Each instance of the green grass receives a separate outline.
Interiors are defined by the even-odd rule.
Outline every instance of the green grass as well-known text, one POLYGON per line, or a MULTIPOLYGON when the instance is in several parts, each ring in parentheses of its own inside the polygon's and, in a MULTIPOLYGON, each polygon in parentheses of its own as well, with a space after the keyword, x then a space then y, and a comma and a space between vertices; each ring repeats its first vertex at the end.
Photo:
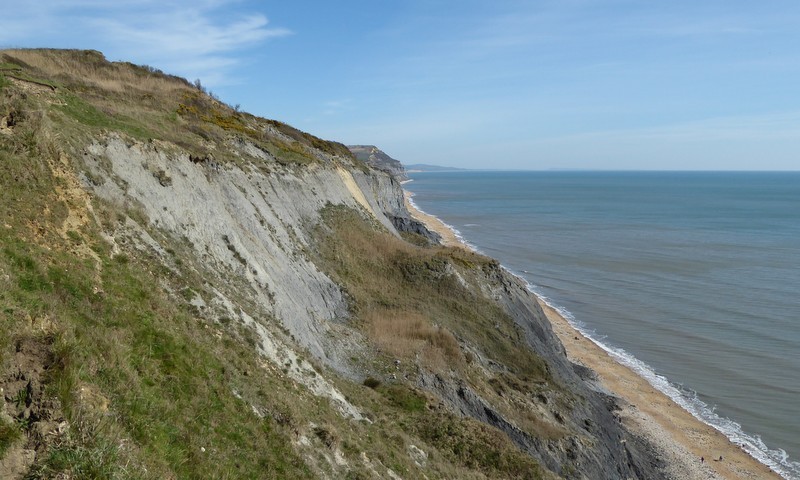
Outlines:
MULTIPOLYGON (((46 233, 49 249, 29 240, 25 226, 34 220, 59 223, 57 202, 48 201, 47 191, 54 180, 36 166, 41 159, 15 155, 7 181, 11 194, 2 197, 2 202, 13 202, 15 193, 26 189, 28 206, 6 220, 14 227, 0 230, 0 271, 10 274, 0 290, 0 351, 7 355, 16 331, 24 327, 26 318, 48 318, 54 321, 56 365, 49 380, 51 394, 58 398, 71 425, 68 435, 40 456, 29 478, 52 478, 62 474, 82 478, 308 478, 317 475, 291 445, 294 432, 313 422, 320 426, 306 434, 313 437, 317 449, 341 448, 352 466, 340 472, 321 467, 330 477, 369 475, 360 465, 361 451, 409 479, 419 474, 406 452, 410 442, 430 453, 428 478, 467 478, 477 470, 492 478, 539 478, 539 467, 497 431, 471 420, 451 417, 446 411, 429 409, 425 394, 400 384, 383 384, 376 389, 333 379, 345 395, 378 420, 374 425, 354 424, 336 414, 327 401, 299 393, 292 381, 266 373, 250 346, 224 328, 218 340, 186 304, 166 295, 162 289, 161 269, 130 254, 109 258, 109 249, 91 229, 80 234, 100 256, 103 270, 98 282, 92 261, 71 256, 60 247, 75 241, 46 233), (108 401, 108 411, 100 411, 82 401, 77 392, 88 385, 108 401), (35 173, 25 185, 11 181, 24 170, 35 173), (262 420, 251 414, 253 404, 270 413, 262 420), (49 217, 41 217, 46 204, 52 212, 49 217), (93 293, 98 284, 103 293, 93 293)), ((427 285, 441 268, 440 259, 405 257, 398 277, 427 285)), ((197 292, 205 292, 201 280, 183 286, 197 292)), ((181 255, 182 249, 175 244, 171 250, 181 255)))
MULTIPOLYGON (((98 52, 84 51, 16 50, 1 52, 0 83, 3 75, 11 76, 54 89, 55 101, 45 107, 63 114, 61 129, 66 130, 68 139, 73 140, 86 130, 81 127, 118 131, 140 140, 158 138, 170 141, 185 148, 193 153, 202 155, 205 151, 204 141, 222 141, 232 134, 247 137, 261 148, 270 152, 283 165, 308 165, 318 161, 312 151, 316 150, 330 154, 352 159, 352 155, 344 145, 324 140, 277 121, 264 119, 238 111, 208 94, 191 87, 186 80, 167 75, 148 67, 141 67, 126 63, 108 63, 98 52), (70 121, 78 122, 79 126, 69 125, 70 121), (270 129, 278 130, 279 134, 269 133, 270 129)), ((216 160, 236 160, 235 156, 216 160)))
POLYGON ((0 71, 18 71, 22 70, 22 67, 14 63, 10 62, 0 62, 0 71))
MULTIPOLYGON (((185 306, 178 305, 159 288, 151 266, 132 259, 122 262, 110 258, 108 248, 94 229, 80 233, 102 258, 102 274, 98 280, 92 259, 82 259, 66 253, 65 247, 76 237, 60 238, 50 225, 59 225, 66 210, 51 198, 54 181, 41 157, 0 151, 5 168, 0 174, 0 213, 4 214, 0 230, 0 272, 9 277, 0 276, 0 360, 8 357, 12 339, 26 324, 25 319, 51 319, 57 336, 57 365, 48 379, 49 391, 60 402, 72 426, 69 437, 37 462, 34 478, 52 478, 62 472, 81 478, 128 478, 124 465, 130 465, 145 478, 265 478, 310 478, 310 470, 292 449, 288 429, 269 417, 260 419, 252 415, 252 406, 232 393, 244 383, 252 384, 250 400, 267 406, 275 401, 269 392, 282 391, 290 398, 291 383, 260 375, 245 379, 243 372, 260 372, 259 360, 251 348, 226 332, 220 340, 210 334, 185 306), (87 407, 76 392, 83 386, 90 386, 107 399, 109 411, 101 414, 87 407), (136 446, 132 451, 118 448, 126 442, 136 446)), ((0 427, 0 440, 4 449, 16 437, 13 430, 0 427)))
POLYGON ((554 478, 552 474, 541 467, 538 462, 518 449, 504 434, 495 428, 469 418, 462 418, 439 406, 430 405, 425 394, 414 388, 400 383, 378 386, 378 391, 388 403, 388 425, 402 429, 407 434, 415 438, 418 445, 427 444, 427 449, 435 452, 445 460, 467 471, 481 472, 489 478, 533 479, 554 478))
POLYGON ((308 165, 317 161, 308 148, 317 148, 332 154, 340 154, 347 149, 343 146, 324 141, 277 121, 265 120, 261 125, 258 119, 238 112, 214 101, 197 91, 193 91, 184 95, 176 113, 189 122, 192 130, 207 139, 220 136, 212 130, 216 128, 223 131, 239 133, 247 137, 254 143, 270 153, 281 165, 308 165), (266 133, 266 124, 273 127, 291 138, 287 141, 266 133))
MULTIPOLYGON (((422 247, 409 244, 377 228, 355 211, 344 207, 328 206, 323 213, 324 227, 319 228, 319 262, 350 295, 355 321, 382 350, 392 355, 387 359, 401 357, 403 370, 413 372, 412 364, 448 376, 452 370, 486 392, 492 389, 489 379, 472 371, 465 355, 458 351, 458 344, 440 339, 441 332, 467 343, 497 364, 502 364, 507 384, 523 393, 552 382, 544 362, 524 342, 513 321, 496 303, 462 284, 452 272, 458 272, 466 282, 480 282, 500 267, 494 260, 464 250, 439 247, 422 247)), ((536 461, 522 452, 501 431, 469 418, 459 418, 440 408, 427 409, 425 396, 414 389, 395 383, 376 387, 396 412, 393 417, 407 434, 421 438, 444 455, 448 461, 467 469, 481 471, 491 478, 550 478, 536 461)), ((508 416, 533 427, 528 432, 534 436, 548 433, 549 426, 537 419, 527 418, 525 412, 503 409, 508 416)))
POLYGON ((277 140, 272 140, 265 144, 265 149, 275 157, 278 162, 283 165, 307 165, 316 161, 301 144, 295 143, 291 144, 277 140))
POLYGON ((130 472, 119 467, 120 453, 118 446, 106 441, 96 441, 80 443, 70 441, 63 443, 48 451, 44 461, 36 464, 26 476, 27 479, 44 479, 57 478, 61 474, 70 474, 73 478, 90 479, 94 480, 123 478, 128 479, 146 478, 144 472, 130 472))
POLYGON ((274 127, 279 131, 301 144, 327 153, 333 155, 343 156, 347 158, 356 159, 347 147, 341 143, 324 140, 305 132, 303 132, 285 123, 274 120, 266 120, 266 123, 274 127))
MULTIPOLYGON (((53 89, 59 86, 58 84, 52 81, 36 77, 25 71, 21 66, 11 62, 0 62, 0 73, 7 76, 42 86, 49 87, 53 89)), ((1 81, 0 85, 2 85, 1 81)))
POLYGON ((534 459, 517 449, 508 437, 494 428, 470 418, 460 418, 451 413, 441 412, 436 415, 435 421, 419 421, 410 429, 445 454, 450 461, 461 465, 468 469, 482 471, 490 478, 536 479, 553 478, 552 474, 541 467, 534 459))
POLYGON ((110 114, 102 111, 90 103, 84 100, 79 96, 71 94, 61 94, 62 103, 54 108, 68 117, 78 122, 82 125, 99 129, 107 129, 122 132, 141 140, 146 140, 154 137, 153 133, 147 128, 139 122, 123 115, 119 114, 110 114))
POLYGON ((120 468, 122 453, 114 448, 122 438, 128 438, 142 450, 135 460, 151 472, 172 473, 181 478, 259 478, 263 476, 303 478, 310 472, 292 450, 286 434, 270 419, 258 419, 252 415, 250 406, 231 393, 243 370, 258 371, 252 352, 228 338, 223 348, 199 333, 204 330, 185 312, 175 308, 136 262, 104 261, 102 281, 104 295, 93 294, 92 265, 3 238, 2 265, 14 273, 12 287, 3 294, 3 303, 16 315, 57 318, 62 330, 59 337, 63 345, 58 363, 66 367, 52 378, 70 420, 77 425, 95 425, 95 414, 83 406, 76 393, 78 386, 92 385, 108 399, 110 418, 107 428, 88 435, 78 427, 76 434, 86 438, 64 444, 49 454, 39 468, 43 479, 59 472, 70 472, 82 478, 110 478, 120 468))
POLYGON ((409 413, 422 412, 426 405, 426 400, 425 396, 403 384, 390 384, 392 385, 381 386, 378 390, 388 400, 391 405, 409 413))
MULTIPOLYGON (((500 268, 494 260, 460 249, 437 247, 427 248, 411 245, 373 226, 353 210, 342 207, 330 206, 322 213, 327 228, 319 230, 319 261, 353 299, 352 309, 368 331, 370 323, 398 320, 420 324, 419 328, 429 332, 427 344, 418 344, 409 338, 409 357, 414 357, 423 349, 436 348, 451 368, 463 366, 464 358, 447 346, 449 342, 437 342, 437 332, 450 333, 481 349, 485 355, 507 366, 511 372, 531 382, 545 382, 550 380, 544 361, 524 344, 514 322, 494 301, 462 285, 452 272, 457 271, 466 279, 500 268)), ((397 333, 381 323, 381 328, 371 332, 375 342, 396 341, 396 335, 389 339, 381 338, 382 332, 397 333)), ((408 332, 409 337, 415 337, 415 332, 408 332)))

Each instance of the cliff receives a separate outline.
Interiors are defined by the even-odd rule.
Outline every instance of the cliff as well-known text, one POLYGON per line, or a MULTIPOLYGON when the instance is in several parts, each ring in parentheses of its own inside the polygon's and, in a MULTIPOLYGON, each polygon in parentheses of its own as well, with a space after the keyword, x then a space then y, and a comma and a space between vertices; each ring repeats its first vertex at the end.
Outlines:
POLYGON ((353 145, 347 147, 357 159, 365 163, 374 169, 385 172, 400 180, 407 179, 404 167, 399 160, 393 158, 375 146, 371 145, 353 145))
POLYGON ((570 364, 534 296, 491 258, 431 243, 435 237, 407 214, 396 177, 363 163, 341 144, 325 141, 284 124, 239 112, 185 81, 150 68, 109 62, 93 51, 9 50, 0 52, 0 213, 0 366, 0 477, 5 478, 540 478, 663 478, 661 465, 647 444, 628 433, 615 416, 615 400, 594 386, 591 372, 570 364))

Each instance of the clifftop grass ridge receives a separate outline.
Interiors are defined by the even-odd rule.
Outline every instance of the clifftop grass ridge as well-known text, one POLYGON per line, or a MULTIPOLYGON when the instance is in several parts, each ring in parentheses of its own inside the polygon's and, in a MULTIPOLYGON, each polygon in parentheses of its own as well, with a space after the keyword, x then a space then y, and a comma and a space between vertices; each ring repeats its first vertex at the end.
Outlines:
POLYGON ((147 67, 108 61, 99 52, 68 50, 2 50, 0 58, 0 352, 0 478, 474 478, 660 478, 660 467, 640 440, 629 435, 614 417, 613 400, 593 390, 566 359, 535 298, 491 258, 434 244, 419 225, 404 232, 400 225, 411 225, 397 178, 369 167, 344 146, 228 106, 198 85, 147 67))

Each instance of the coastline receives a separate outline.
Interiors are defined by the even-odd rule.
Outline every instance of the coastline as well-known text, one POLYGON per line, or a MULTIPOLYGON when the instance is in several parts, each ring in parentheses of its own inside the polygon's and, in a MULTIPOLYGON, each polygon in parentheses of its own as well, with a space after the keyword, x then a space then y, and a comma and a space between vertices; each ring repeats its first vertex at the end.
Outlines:
MULTIPOLYGON (((617 362, 600 346, 573 327, 563 315, 538 295, 539 302, 559 339, 563 344, 571 361, 585 366, 595 371, 601 384, 619 399, 623 408, 620 415, 626 427, 633 433, 647 439, 660 453, 668 466, 667 473, 674 480, 705 479, 773 479, 780 480, 782 477, 754 458, 716 429, 697 419, 631 369, 617 362)), ((412 216, 423 223, 431 230, 442 236, 442 243, 447 246, 471 249, 458 238, 453 230, 438 218, 420 211, 410 199, 410 193, 404 190, 405 204, 412 216)))
POLYGON ((413 218, 421 222, 430 230, 440 235, 442 245, 450 247, 465 248, 470 248, 457 237, 454 231, 436 217, 428 214, 420 210, 412 201, 410 192, 404 189, 403 192, 405 206, 413 218))

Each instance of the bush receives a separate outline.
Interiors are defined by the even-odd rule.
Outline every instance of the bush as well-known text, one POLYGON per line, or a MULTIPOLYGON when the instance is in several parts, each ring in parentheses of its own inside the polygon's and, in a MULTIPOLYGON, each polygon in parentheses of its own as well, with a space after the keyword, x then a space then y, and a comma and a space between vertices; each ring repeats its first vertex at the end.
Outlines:
POLYGON ((427 403, 425 396, 407 385, 399 384, 394 384, 381 389, 381 393, 387 398, 392 405, 402 410, 410 413, 423 411, 427 403))
POLYGON ((363 385, 368 387, 372 389, 375 389, 381 385, 381 381, 372 377, 368 377, 363 381, 363 385))

